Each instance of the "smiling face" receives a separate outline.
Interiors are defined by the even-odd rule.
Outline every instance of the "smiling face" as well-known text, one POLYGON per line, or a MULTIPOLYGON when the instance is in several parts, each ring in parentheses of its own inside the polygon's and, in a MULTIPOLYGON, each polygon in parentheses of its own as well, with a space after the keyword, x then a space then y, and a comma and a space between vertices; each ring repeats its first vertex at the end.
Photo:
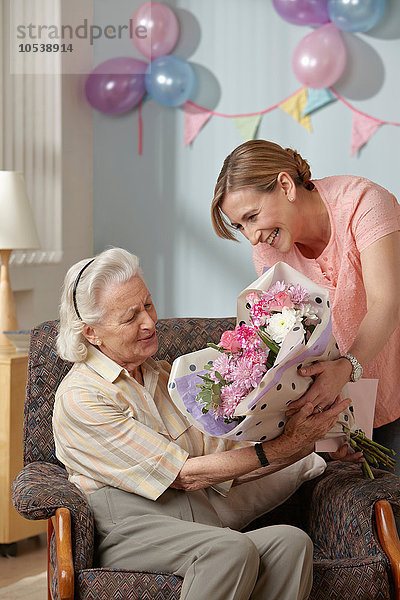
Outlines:
POLYGON ((102 340, 99 348, 103 353, 130 372, 135 372, 142 363, 157 351, 158 345, 155 327, 157 316, 155 308, 152 302, 150 293, 141 277, 135 276, 124 283, 108 287, 101 295, 100 302, 105 311, 104 316, 101 323, 90 326, 85 326, 84 335, 90 342, 96 345, 98 340, 102 340))
POLYGON ((282 253, 288 252, 299 237, 299 216, 295 200, 295 192, 287 192, 282 187, 278 186, 273 193, 263 193, 247 188, 226 194, 221 206, 223 212, 235 228, 239 231, 254 245, 260 242, 267 243, 282 253))

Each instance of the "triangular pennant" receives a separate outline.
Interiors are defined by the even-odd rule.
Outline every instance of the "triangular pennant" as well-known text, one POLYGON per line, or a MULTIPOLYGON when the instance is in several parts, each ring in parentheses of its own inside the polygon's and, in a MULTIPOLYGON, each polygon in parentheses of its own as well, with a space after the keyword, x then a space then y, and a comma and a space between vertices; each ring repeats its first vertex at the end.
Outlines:
POLYGON ((244 142, 254 139, 257 133, 261 118, 261 113, 256 115, 247 116, 239 117, 233 117, 233 120, 242 137, 244 142))
POLYGON ((184 146, 188 145, 195 139, 202 128, 209 119, 213 113, 210 111, 198 108, 189 102, 184 103, 184 146))
POLYGON ((307 103, 307 93, 305 88, 302 88, 299 92, 289 98, 280 104, 279 103, 279 107, 284 111, 291 116, 310 132, 312 131, 310 119, 308 115, 302 116, 307 103))
POLYGON ((338 99, 333 94, 328 88, 317 89, 307 88, 307 103, 305 108, 302 114, 304 116, 308 115, 317 110, 321 108, 327 104, 338 99))
POLYGON ((384 122, 353 110, 352 121, 352 128, 351 149, 350 153, 352 157, 362 146, 366 144, 371 137, 384 122))

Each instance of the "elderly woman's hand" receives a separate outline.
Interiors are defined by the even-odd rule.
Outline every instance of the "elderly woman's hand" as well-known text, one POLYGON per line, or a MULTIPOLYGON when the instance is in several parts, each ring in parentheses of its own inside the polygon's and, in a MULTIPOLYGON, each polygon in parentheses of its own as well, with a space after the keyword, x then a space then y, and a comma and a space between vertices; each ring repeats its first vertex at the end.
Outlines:
POLYGON ((340 393, 344 385, 349 382, 350 376, 352 369, 351 364, 345 357, 334 361, 325 361, 316 363, 300 369, 298 373, 302 376, 310 376, 315 377, 315 381, 301 398, 291 403, 286 415, 291 416, 308 402, 312 403, 314 409, 320 409, 325 410, 331 406, 335 399, 340 393))
POLYGON ((341 399, 338 395, 331 407, 322 412, 314 413, 314 407, 312 403, 308 402, 303 406, 288 420, 283 434, 279 438, 281 446, 280 451, 283 460, 298 452, 302 448, 321 439, 330 431, 337 421, 338 415, 350 405, 350 398, 341 399))

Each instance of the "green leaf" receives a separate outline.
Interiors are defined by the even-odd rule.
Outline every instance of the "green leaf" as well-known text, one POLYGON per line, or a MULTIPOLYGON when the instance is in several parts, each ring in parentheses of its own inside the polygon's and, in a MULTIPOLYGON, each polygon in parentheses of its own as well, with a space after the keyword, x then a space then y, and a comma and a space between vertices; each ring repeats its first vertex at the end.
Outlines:
POLYGON ((205 382, 210 384, 214 384, 215 383, 211 378, 206 376, 198 375, 199 379, 200 378, 205 382))
POLYGON ((218 371, 215 371, 215 375, 222 385, 227 385, 227 383, 222 376, 218 371))
POLYGON ((268 348, 276 355, 277 355, 280 349, 280 346, 270 338, 268 334, 264 331, 260 329, 259 328, 258 333, 258 334, 261 339, 268 348))
POLYGON ((213 343, 208 343, 207 346, 214 349, 220 351, 218 352, 224 353, 226 352, 225 349, 213 343))

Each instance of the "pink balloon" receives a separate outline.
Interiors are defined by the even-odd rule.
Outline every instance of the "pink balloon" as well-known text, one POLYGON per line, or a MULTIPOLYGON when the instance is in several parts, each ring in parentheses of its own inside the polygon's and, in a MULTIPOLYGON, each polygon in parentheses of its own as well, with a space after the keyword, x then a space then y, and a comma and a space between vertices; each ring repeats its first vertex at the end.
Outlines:
POLYGON ((346 64, 346 50, 339 30, 334 24, 328 23, 305 36, 297 45, 294 51, 292 59, 292 65, 295 76, 307 87, 319 89, 328 87, 334 84, 339 78, 343 72, 346 64))
POLYGON ((174 12, 167 5, 157 2, 147 2, 139 7, 134 13, 131 20, 131 38, 136 48, 146 57, 152 61, 159 57, 170 53, 176 45, 179 35, 179 24, 174 12))

